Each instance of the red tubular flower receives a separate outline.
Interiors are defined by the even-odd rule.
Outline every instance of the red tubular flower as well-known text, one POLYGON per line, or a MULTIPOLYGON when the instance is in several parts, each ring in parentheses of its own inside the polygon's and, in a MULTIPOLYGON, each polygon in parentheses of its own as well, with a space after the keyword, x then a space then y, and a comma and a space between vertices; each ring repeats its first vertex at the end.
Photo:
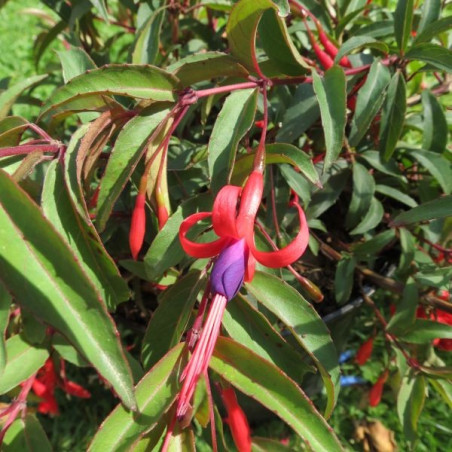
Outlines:
POLYGON ((136 198, 135 206, 132 214, 131 225, 129 235, 129 244, 132 256, 136 260, 143 244, 145 232, 146 225, 145 206, 145 194, 138 194, 136 198))
POLYGON ((389 374, 389 370, 387 368, 380 376, 377 381, 372 387, 369 393, 369 405, 373 407, 377 406, 380 403, 382 396, 384 384, 386 381, 389 374))
MULTIPOLYGON (((320 41, 331 58, 334 59, 338 53, 338 49, 329 39, 318 20, 315 20, 315 22, 317 29, 320 41)), ((340 65, 344 67, 351 68, 351 64, 348 58, 344 56, 339 62, 340 65)))
POLYGON ((200 258, 214 257, 232 243, 244 239, 246 263, 245 281, 251 281, 254 274, 255 262, 256 260, 266 267, 277 268, 289 265, 298 259, 304 252, 308 244, 309 232, 304 212, 297 202, 292 205, 298 210, 300 229, 293 241, 286 247, 278 251, 266 252, 260 251, 256 248, 254 240, 254 224, 263 193, 263 175, 255 170, 250 175, 243 189, 237 186, 227 185, 221 189, 215 200, 212 212, 202 212, 194 214, 184 220, 180 227, 179 234, 180 241, 185 252, 193 257, 200 258), (198 222, 211 216, 214 232, 220 237, 211 243, 197 243, 188 239, 186 235, 190 228, 198 222))
POLYGON ((234 442, 239 452, 251 452, 251 441, 250 428, 245 414, 237 401, 236 395, 232 387, 221 389, 221 396, 228 415, 226 421, 230 428, 234 442))
POLYGON ((375 338, 371 337, 361 345, 356 355, 355 360, 360 366, 364 365, 369 359, 372 353, 373 347, 373 343, 374 339, 375 338))

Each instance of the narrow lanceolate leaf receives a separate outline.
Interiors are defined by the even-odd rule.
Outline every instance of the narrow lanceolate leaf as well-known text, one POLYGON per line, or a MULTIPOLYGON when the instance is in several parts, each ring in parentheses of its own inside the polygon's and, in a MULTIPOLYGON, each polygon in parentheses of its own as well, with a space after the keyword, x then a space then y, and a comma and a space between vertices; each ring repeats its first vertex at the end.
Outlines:
POLYGON ((441 0, 425 0, 422 7, 421 20, 420 18, 419 24, 417 28, 417 35, 415 40, 417 40, 419 36, 425 29, 428 25, 438 20, 440 16, 441 12, 441 0))
POLYGON ((405 58, 411 60, 419 60, 429 64, 441 70, 448 72, 452 72, 452 51, 446 48, 436 44, 426 43, 421 43, 415 46, 414 46, 406 53, 405 58))
POLYGON ((257 104, 257 90, 255 89, 236 91, 229 95, 224 104, 216 120, 210 139, 208 149, 208 162, 212 188, 215 193, 228 182, 228 177, 231 170, 234 158, 239 142, 251 127, 253 123, 257 104))
POLYGON ((408 441, 414 441, 416 438, 418 420, 424 405, 426 394, 426 388, 425 377, 421 374, 417 374, 411 368, 403 377, 397 398, 397 410, 400 422, 403 428, 404 434, 408 441))
POLYGON ((104 20, 104 21, 108 23, 109 19, 108 18, 108 14, 105 0, 90 0, 90 2, 97 10, 100 14, 104 20))
POLYGON ((258 28, 259 37, 265 52, 274 68, 281 73, 290 76, 298 76, 307 72, 308 66, 304 61, 290 38, 285 21, 280 16, 275 9, 271 8, 266 10, 263 14, 260 22, 258 28))
POLYGON ((95 286, 110 310, 114 310, 117 305, 129 298, 129 291, 126 283, 121 277, 112 258, 108 255, 94 227, 83 221, 76 210, 67 190, 60 164, 55 160, 49 166, 44 183, 41 203, 44 214, 62 236, 73 251, 87 275, 95 286))
POLYGON ((408 206, 409 207, 416 207, 418 204, 412 197, 406 194, 401 191, 390 186, 377 184, 375 187, 375 191, 379 193, 394 199, 395 200, 408 206))
POLYGON ((99 230, 103 230, 110 214, 116 201, 130 177, 140 159, 146 150, 146 145, 148 140, 159 125, 163 121, 170 111, 167 104, 156 104, 144 110, 137 116, 129 121, 120 132, 113 148, 103 177, 101 183, 98 200, 97 208, 96 225, 99 230))
POLYGON ((346 41, 341 47, 338 52, 334 59, 336 65, 341 59, 348 54, 355 50, 365 48, 373 48, 381 52, 386 54, 389 50, 386 44, 371 37, 367 36, 355 36, 346 41))
POLYGON ((414 323, 416 319, 416 312, 419 300, 419 296, 418 289, 413 278, 409 277, 404 288, 402 299, 397 305, 396 313, 391 318, 386 329, 397 336, 408 330, 414 323))
POLYGON ((317 411, 314 406, 297 384, 288 377, 277 367, 231 339, 220 337, 217 342, 209 367, 238 389, 256 400, 270 410, 276 413, 280 418, 294 429, 308 444, 313 451, 319 451, 330 452, 343 450, 339 441, 325 420, 317 411))
POLYGON ((442 108, 436 97, 429 91, 426 90, 422 92, 422 100, 424 121, 423 126, 423 133, 422 148, 424 149, 441 152, 445 149, 448 139, 448 128, 446 118, 442 108))
POLYGON ((387 86, 390 80, 390 73, 387 67, 376 60, 371 67, 365 83, 360 89, 358 93, 355 112, 353 116, 349 140, 350 146, 356 146, 364 136, 376 115, 383 104, 387 86))
POLYGON ((66 83, 70 80, 77 76, 82 74, 88 71, 96 68, 96 66, 89 55, 86 53, 84 49, 76 47, 72 47, 68 50, 66 50, 57 52, 59 58, 61 63, 63 74, 64 82, 66 83))
POLYGON ((250 74, 245 67, 238 62, 233 56, 220 52, 207 52, 205 53, 191 55, 182 59, 168 67, 180 81, 181 87, 186 87, 198 82, 214 78, 225 77, 237 77, 246 78, 250 74))
POLYGON ((347 214, 345 222, 347 228, 352 228, 358 224, 368 211, 375 191, 375 180, 366 167, 356 162, 353 165, 353 188, 352 197, 347 214))
POLYGON ((352 250, 354 255, 356 255, 360 258, 367 258, 365 257, 373 258, 377 254, 387 245, 395 238, 395 233, 394 229, 389 229, 379 234, 378 234, 371 239, 353 246, 352 250))
POLYGON ((46 74, 44 75, 37 75, 30 77, 15 84, 0 93, 0 119, 5 118, 12 106, 20 95, 26 90, 39 83, 49 75, 46 74))
POLYGON ((346 303, 350 298, 352 292, 354 279, 354 272, 356 265, 356 259, 348 256, 344 256, 338 263, 336 270, 334 283, 335 289, 335 296, 337 303, 341 305, 346 303))
POLYGON ((334 66, 326 72, 323 79, 313 70, 313 86, 319 102, 323 129, 325 138, 326 152, 323 171, 325 172, 338 157, 342 149, 346 119, 346 79, 343 69, 337 66, 334 66))
POLYGON ((198 271, 192 271, 163 293, 159 301, 159 305, 153 314, 148 326, 143 340, 141 360, 145 369, 149 369, 165 355, 166 351, 175 346, 180 340, 187 327, 195 302, 200 291, 205 284, 205 280, 198 271))
POLYGON ((5 368, 7 356, 6 355, 6 349, 5 334, 7 326, 8 326, 10 310, 11 302, 12 300, 10 295, 7 291, 5 286, 0 282, 0 380, 5 368))
POLYGON ((438 338, 447 339, 452 339, 452 328, 450 325, 430 320, 421 319, 417 319, 409 330, 404 334, 400 336, 400 340, 416 344, 422 344, 438 338))
POLYGON ((105 379, 110 382, 127 407, 135 407, 132 389, 132 378, 119 339, 119 335, 97 291, 78 263, 76 257, 48 220, 44 218, 38 207, 19 186, 15 184, 9 176, 0 170, 0 273, 2 280, 17 302, 39 319, 63 333, 74 346, 79 349, 105 379))
POLYGON ((289 344, 281 336, 271 325, 265 316, 247 302, 245 298, 239 295, 228 306, 223 317, 223 325, 227 332, 233 339, 274 364, 278 367, 296 382, 300 382, 304 374, 310 370, 309 366, 303 362, 303 356, 299 353, 289 344))
POLYGON ((352 235, 363 234, 369 231, 377 226, 381 221, 383 217, 384 213, 384 209, 382 203, 373 197, 370 203, 369 208, 366 214, 361 221, 350 233, 352 235))
POLYGON ((147 21, 140 27, 136 34, 137 35, 132 55, 132 64, 155 64, 159 54, 160 34, 161 28, 165 17, 166 9, 164 6, 163 8, 159 8, 151 14, 147 21))
POLYGON ((176 77, 169 73, 156 67, 150 66, 126 65, 107 65, 100 68, 89 71, 72 79, 65 85, 57 89, 50 97, 42 108, 40 116, 45 117, 49 115, 53 116, 72 111, 97 110, 104 108, 108 105, 108 96, 115 95, 121 95, 141 99, 160 101, 171 101, 175 99, 174 91, 178 82, 176 77))
MULTIPOLYGON (((270 9, 276 10, 276 6, 269 0, 256 0, 252 2, 246 0, 242 0, 235 4, 231 12, 227 26, 226 31, 228 37, 229 47, 233 56, 249 70, 258 73, 258 75, 262 75, 258 64, 256 50, 256 40, 257 28, 264 12, 270 9)), ((274 37, 281 45, 281 38, 284 36, 280 29, 274 37)), ((288 51, 287 46, 284 42, 280 48, 280 52, 285 54, 288 51)))
POLYGON ((414 5, 414 0, 398 0, 397 6, 394 15, 394 30, 397 43, 400 51, 403 56, 412 30, 413 17, 414 5))
POLYGON ((414 42, 417 46, 418 43, 431 41, 434 37, 440 34, 450 30, 452 27, 452 16, 447 16, 449 17, 444 17, 440 19, 428 24, 422 32, 418 32, 415 38, 414 42))
POLYGON ((48 438, 38 419, 33 414, 28 414, 23 418, 16 419, 6 433, 2 446, 2 451, 7 452, 13 452, 17 451, 26 452, 52 452, 52 447, 48 438))
POLYGON ((173 402, 178 392, 179 376, 178 362, 182 352, 184 345, 179 344, 171 350, 149 371, 137 385, 135 389, 135 394, 137 402, 137 414, 125 409, 122 405, 118 405, 103 422, 89 447, 89 452, 120 451, 127 451, 141 435, 155 426, 161 419, 173 402))
POLYGON ((28 343, 19 335, 16 335, 7 340, 6 344, 7 362, 6 366, 0 380, 0 394, 4 394, 14 388, 34 374, 44 363, 49 355, 48 349, 33 346, 28 343))
POLYGON ((392 155, 402 131, 405 116, 406 106, 406 85, 402 72, 397 72, 393 77, 389 85, 388 91, 382 113, 380 133, 380 151, 384 160, 388 161, 392 155))
POLYGON ((428 151, 421 149, 406 149, 409 151, 409 155, 415 159, 424 167, 425 167, 436 180, 446 194, 450 194, 452 191, 452 166, 449 160, 445 157, 435 152, 428 151))
POLYGON ((247 290, 257 298, 263 305, 277 316, 289 329, 295 338, 311 357, 321 373, 327 392, 328 400, 325 412, 326 418, 330 415, 337 399, 339 388, 339 371, 337 353, 327 328, 312 306, 294 289, 277 277, 261 272, 256 272, 254 280, 246 285, 247 290))
MULTIPOLYGON (((280 143, 266 144, 266 164, 272 164, 276 163, 289 164, 301 172, 309 181, 318 186, 321 187, 319 175, 311 159, 308 155, 292 144, 280 143)), ((254 158, 254 154, 248 154, 241 157, 235 162, 232 182, 241 185, 251 171, 254 158)))

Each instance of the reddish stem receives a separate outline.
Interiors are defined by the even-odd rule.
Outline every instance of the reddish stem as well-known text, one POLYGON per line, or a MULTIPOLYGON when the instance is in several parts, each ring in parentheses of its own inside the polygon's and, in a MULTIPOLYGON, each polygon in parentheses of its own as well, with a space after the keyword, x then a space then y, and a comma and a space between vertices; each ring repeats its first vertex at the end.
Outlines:
POLYGON ((59 151, 60 146, 55 144, 51 145, 50 144, 32 145, 25 144, 17 146, 10 147, 0 148, 0 158, 9 156, 25 154, 35 152, 37 151, 42 152, 51 152, 55 153, 59 151))

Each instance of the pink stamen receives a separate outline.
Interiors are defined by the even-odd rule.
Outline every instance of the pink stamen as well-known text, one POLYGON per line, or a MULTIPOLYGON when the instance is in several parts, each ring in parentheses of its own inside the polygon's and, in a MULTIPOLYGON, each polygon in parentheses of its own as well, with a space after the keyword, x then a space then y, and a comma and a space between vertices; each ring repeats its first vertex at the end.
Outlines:
POLYGON ((215 294, 204 326, 197 344, 189 362, 183 372, 181 378, 183 385, 179 395, 176 413, 177 418, 182 419, 189 409, 191 400, 200 376, 207 371, 208 365, 213 352, 220 329, 223 315, 227 302, 226 296, 215 294))

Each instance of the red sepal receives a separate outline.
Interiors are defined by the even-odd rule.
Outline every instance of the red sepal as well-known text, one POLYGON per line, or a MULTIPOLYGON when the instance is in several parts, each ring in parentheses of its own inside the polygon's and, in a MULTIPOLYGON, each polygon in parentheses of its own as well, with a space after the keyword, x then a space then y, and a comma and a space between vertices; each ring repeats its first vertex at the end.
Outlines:
POLYGON ((145 194, 138 194, 136 198, 135 206, 133 211, 129 235, 129 244, 132 256, 136 260, 143 244, 145 232, 146 225, 145 206, 145 194))
POLYGON ((309 231, 305 215, 301 207, 297 204, 292 204, 297 208, 300 222, 300 229, 293 241, 283 249, 277 251, 265 252, 257 250, 254 243, 254 234, 247 235, 247 243, 252 253, 258 262, 270 268, 275 268, 284 267, 291 264, 301 257, 304 252, 305 251, 309 241, 309 231))
POLYGON ((186 235, 190 228, 200 221, 212 215, 212 212, 199 212, 201 213, 196 213, 190 216, 183 221, 179 229, 179 237, 182 247, 186 253, 195 258, 208 258, 219 254, 228 241, 228 238, 221 238, 209 243, 196 243, 186 238, 186 235))

